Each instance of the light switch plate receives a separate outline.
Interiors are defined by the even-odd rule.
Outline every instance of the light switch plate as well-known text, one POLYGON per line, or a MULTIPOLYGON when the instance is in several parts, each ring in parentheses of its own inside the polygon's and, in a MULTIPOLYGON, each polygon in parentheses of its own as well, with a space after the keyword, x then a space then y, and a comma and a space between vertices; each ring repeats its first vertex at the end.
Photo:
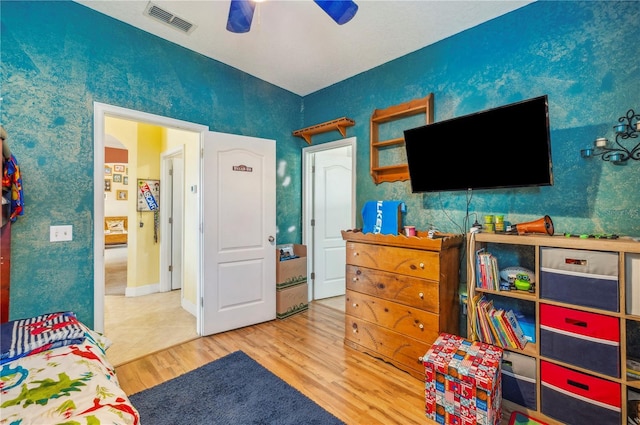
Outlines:
POLYGON ((72 241, 72 225, 64 225, 60 226, 50 226, 50 242, 67 241, 72 241))

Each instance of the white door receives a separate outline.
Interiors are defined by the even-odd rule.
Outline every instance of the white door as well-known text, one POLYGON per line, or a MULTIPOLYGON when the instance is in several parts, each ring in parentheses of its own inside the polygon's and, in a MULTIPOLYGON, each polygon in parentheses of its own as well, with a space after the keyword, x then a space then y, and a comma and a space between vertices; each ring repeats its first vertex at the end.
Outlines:
POLYGON ((275 141, 228 134, 208 132, 204 136, 202 167, 202 237, 201 335, 208 335, 272 320, 276 318, 275 253, 276 210, 275 205, 275 141))
POLYGON ((174 156, 171 160, 171 216, 170 220, 171 236, 170 283, 171 290, 182 289, 183 269, 183 217, 184 195, 184 161, 181 150, 180 155, 174 156))
POLYGON ((313 299, 322 299, 345 294, 345 242, 342 238, 341 231, 351 229, 353 224, 352 201, 353 186, 352 171, 352 146, 346 146, 317 152, 313 156, 313 257, 313 270, 314 274, 313 291, 313 299))

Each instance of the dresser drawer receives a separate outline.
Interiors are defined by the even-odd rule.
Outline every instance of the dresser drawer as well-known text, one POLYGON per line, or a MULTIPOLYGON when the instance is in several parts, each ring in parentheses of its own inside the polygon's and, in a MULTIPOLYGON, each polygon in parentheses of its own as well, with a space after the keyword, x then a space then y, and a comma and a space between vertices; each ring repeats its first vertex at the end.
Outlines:
POLYGON ((381 270, 411 276, 438 281, 440 280, 440 257, 438 252, 410 249, 388 246, 347 242, 346 247, 346 264, 381 270))
POLYGON ((439 316, 435 314, 389 301, 367 295, 357 292, 346 290, 346 314, 359 318, 399 333, 405 335, 415 338, 421 341, 430 342, 434 341, 439 335, 439 316))
POLYGON ((346 265, 346 287, 351 290, 397 302, 436 313, 440 311, 439 292, 439 284, 438 282, 372 269, 350 265, 346 265))
POLYGON ((422 342, 366 321, 354 317, 349 315, 345 315, 345 341, 354 343, 358 345, 357 350, 366 352, 371 355, 389 361, 402 370, 416 372, 423 377, 425 372, 423 364, 421 360, 430 347, 431 343, 422 342))

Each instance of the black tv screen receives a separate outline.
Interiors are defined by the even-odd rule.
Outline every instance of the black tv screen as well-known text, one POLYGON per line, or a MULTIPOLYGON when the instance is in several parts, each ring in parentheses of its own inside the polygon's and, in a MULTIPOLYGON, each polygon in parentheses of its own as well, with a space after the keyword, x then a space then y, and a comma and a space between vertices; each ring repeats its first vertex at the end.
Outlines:
POLYGON ((553 185, 553 180, 547 95, 411 129, 405 130, 404 135, 412 193, 462 190, 546 186, 553 185))

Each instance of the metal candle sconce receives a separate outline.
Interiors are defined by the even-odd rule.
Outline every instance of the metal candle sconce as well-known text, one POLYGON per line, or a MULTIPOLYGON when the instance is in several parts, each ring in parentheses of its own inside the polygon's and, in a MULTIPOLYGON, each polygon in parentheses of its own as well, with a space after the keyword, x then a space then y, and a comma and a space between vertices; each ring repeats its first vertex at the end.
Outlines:
POLYGON ((633 109, 630 109, 625 116, 619 118, 618 123, 613 127, 616 135, 614 144, 610 144, 606 138, 598 138, 594 143, 594 147, 580 150, 582 158, 590 158, 596 156, 601 156, 604 161, 609 161, 617 165, 625 165, 629 159, 640 160, 640 142, 639 140, 631 150, 626 146, 630 146, 629 139, 637 139, 640 131, 640 114, 636 114, 633 109))

